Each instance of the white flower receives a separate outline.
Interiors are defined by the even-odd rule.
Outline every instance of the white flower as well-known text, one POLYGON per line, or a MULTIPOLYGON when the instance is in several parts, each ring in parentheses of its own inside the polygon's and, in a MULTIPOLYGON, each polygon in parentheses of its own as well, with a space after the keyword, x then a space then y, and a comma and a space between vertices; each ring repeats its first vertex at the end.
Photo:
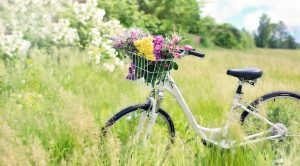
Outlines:
POLYGON ((102 55, 98 54, 96 56, 96 64, 99 64, 100 62, 101 56, 102 55))
POLYGON ((105 14, 105 11, 102 9, 97 9, 93 15, 93 17, 92 17, 95 22, 101 22, 102 21, 105 14))
POLYGON ((26 54, 29 49, 31 45, 31 43, 29 41, 25 40, 23 40, 19 48, 18 49, 21 54, 26 54))
POLYGON ((115 65, 106 63, 103 64, 104 69, 110 72, 113 72, 115 68, 115 65))
POLYGON ((104 20, 105 10, 101 9, 97 7, 97 0, 88 0, 84 3, 80 3, 76 0, 1 0, 0 21, 0 51, 11 57, 16 56, 21 56, 27 54, 31 46, 37 44, 34 42, 47 41, 45 42, 52 41, 55 45, 64 46, 69 45, 76 46, 79 40, 78 30, 71 26, 70 20, 66 19, 61 13, 73 12, 71 14, 77 21, 95 28, 88 29, 89 31, 88 36, 91 40, 86 47, 86 51, 89 57, 93 59, 97 64, 104 63, 103 66, 107 71, 113 71, 116 66, 121 66, 124 62, 119 58, 117 58, 117 52, 112 46, 112 37, 120 33, 123 28, 118 20, 104 20), (29 37, 32 41, 25 40, 24 36, 29 37), (104 55, 106 58, 101 59, 104 55))
POLYGON ((58 23, 54 23, 52 24, 52 28, 50 31, 52 39, 53 42, 57 44, 67 45, 71 45, 75 44, 75 42, 79 40, 79 35, 78 37, 77 29, 71 28, 69 27, 70 23, 69 20, 65 19, 59 19, 58 23))
POLYGON ((116 66, 124 66, 124 61, 123 61, 119 58, 118 57, 114 57, 114 61, 116 66))
POLYGON ((100 34, 100 33, 97 28, 92 28, 91 31, 91 35, 94 36, 99 36, 100 34))

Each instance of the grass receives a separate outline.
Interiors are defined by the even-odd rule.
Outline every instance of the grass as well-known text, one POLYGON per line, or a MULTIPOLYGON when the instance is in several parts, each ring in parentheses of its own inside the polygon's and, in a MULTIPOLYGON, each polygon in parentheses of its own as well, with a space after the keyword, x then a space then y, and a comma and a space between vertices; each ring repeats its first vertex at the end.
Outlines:
MULTIPOLYGON (((272 165, 272 155, 268 149, 267 144, 261 143, 241 148, 237 148, 227 151, 216 148, 208 148, 202 145, 201 138, 197 137, 192 129, 187 127, 187 121, 174 99, 167 95, 162 107, 170 114, 173 119, 177 133, 174 146, 167 150, 163 147, 154 144, 125 150, 128 153, 122 153, 122 145, 112 138, 104 142, 100 140, 100 129, 108 118, 122 108, 132 104, 144 102, 147 91, 140 85, 124 79, 127 71, 126 67, 121 68, 113 73, 106 72, 100 67, 88 62, 84 54, 77 50, 71 49, 57 49, 50 55, 41 50, 32 50, 31 58, 24 63, 16 63, 15 68, 6 68, 1 60, 0 62, 0 165, 272 165), (192 138, 188 143, 185 142, 192 138)), ((246 51, 238 50, 221 50, 204 50, 207 56, 203 59, 187 57, 179 61, 179 70, 173 72, 173 77, 177 82, 191 109, 199 122, 204 125, 213 127, 221 125, 225 121, 237 83, 237 79, 226 75, 226 69, 250 66, 256 66, 263 69, 264 74, 255 87, 250 86, 244 87, 245 100, 249 102, 267 92, 275 90, 287 90, 300 92, 300 51, 255 49, 246 51)))

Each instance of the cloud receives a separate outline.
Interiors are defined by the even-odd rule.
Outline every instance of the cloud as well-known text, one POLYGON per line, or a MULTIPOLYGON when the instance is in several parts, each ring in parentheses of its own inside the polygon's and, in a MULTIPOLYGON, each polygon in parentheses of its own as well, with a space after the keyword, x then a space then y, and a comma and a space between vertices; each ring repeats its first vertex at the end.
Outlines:
POLYGON ((265 12, 261 10, 258 10, 258 11, 245 15, 243 21, 243 25, 241 25, 241 26, 250 31, 252 31, 256 30, 259 25, 259 20, 260 16, 265 12))
POLYGON ((220 23, 229 22, 240 28, 244 27, 245 28, 250 31, 257 29, 257 28, 261 14, 264 13, 268 14, 271 18, 271 22, 277 22, 281 20, 289 27, 291 31, 299 31, 300 27, 300 20, 296 17, 300 16, 300 0, 284 0, 286 1, 280 0, 206 0, 206 4, 203 9, 203 15, 209 15, 216 19, 216 21, 220 23))

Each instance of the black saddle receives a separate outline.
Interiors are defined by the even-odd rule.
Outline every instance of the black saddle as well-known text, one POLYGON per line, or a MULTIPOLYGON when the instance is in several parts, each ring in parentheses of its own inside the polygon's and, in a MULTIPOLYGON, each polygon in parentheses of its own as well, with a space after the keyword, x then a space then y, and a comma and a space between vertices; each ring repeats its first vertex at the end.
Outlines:
POLYGON ((240 79, 247 80, 254 80, 261 77, 262 75, 262 70, 258 68, 250 67, 249 68, 237 69, 228 69, 227 71, 227 75, 230 75, 236 77, 240 79))

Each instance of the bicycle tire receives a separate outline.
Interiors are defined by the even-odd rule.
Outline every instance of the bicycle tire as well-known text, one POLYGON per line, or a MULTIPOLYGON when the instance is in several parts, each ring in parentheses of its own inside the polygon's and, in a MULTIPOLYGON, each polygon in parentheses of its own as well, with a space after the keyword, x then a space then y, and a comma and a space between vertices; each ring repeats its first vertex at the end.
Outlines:
MULTIPOLYGON (((138 110, 147 111, 151 112, 151 109, 150 104, 136 104, 138 105, 133 105, 125 108, 116 114, 107 121, 105 125, 102 129, 102 133, 104 137, 109 130, 109 128, 113 127, 118 121, 122 120, 125 116, 138 110)), ((158 117, 163 117, 168 127, 170 142, 173 143, 174 143, 175 131, 174 123, 168 113, 163 110, 164 109, 159 108, 157 112, 158 113, 158 117)), ((155 123, 154 125, 156 125, 155 123)))
MULTIPOLYGON (((294 93, 295 92, 283 91, 274 91, 276 92, 271 92, 264 95, 256 99, 252 102, 251 101, 250 106, 246 107, 250 110, 252 111, 254 110, 250 107, 254 107, 255 108, 260 104, 271 99, 278 98, 276 97, 281 97, 292 98, 300 101, 300 94, 294 93)), ((249 115, 249 112, 245 111, 242 112, 240 120, 242 124, 243 123, 248 115, 249 115)))
MULTIPOLYGON (((272 153, 273 157, 273 164, 282 164, 293 163, 299 166, 300 162, 297 157, 300 152, 300 144, 299 140, 300 136, 300 94, 292 92, 284 91, 277 91, 275 92, 268 93, 258 98, 252 102, 248 108, 249 110, 254 111, 267 119, 284 130, 284 134, 280 137, 269 141, 262 145, 265 148, 269 148, 272 153)), ((269 130, 271 132, 269 136, 276 135, 278 131, 272 129, 272 127, 264 122, 256 118, 246 111, 241 114, 240 120, 242 124, 245 134, 249 135, 263 131, 269 130)))

